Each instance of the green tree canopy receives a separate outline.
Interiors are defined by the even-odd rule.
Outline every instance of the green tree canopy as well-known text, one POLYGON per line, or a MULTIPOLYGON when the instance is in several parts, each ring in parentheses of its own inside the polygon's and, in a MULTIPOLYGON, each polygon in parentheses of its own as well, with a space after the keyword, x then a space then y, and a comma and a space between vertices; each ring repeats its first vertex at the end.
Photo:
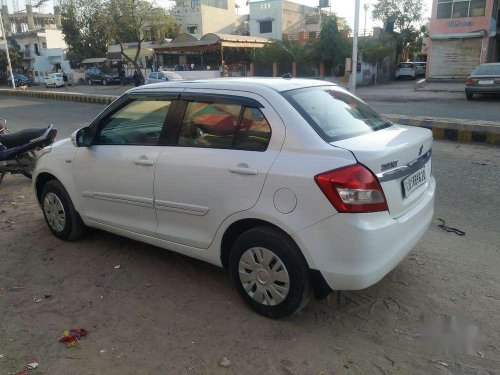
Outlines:
POLYGON ((401 53, 405 48, 416 49, 416 44, 421 43, 422 33, 420 27, 423 20, 424 7, 423 0, 377 0, 372 13, 374 19, 379 20, 385 23, 390 22, 394 23, 394 29, 399 33, 398 42, 398 53, 401 53))
POLYGON ((78 67, 84 58, 100 57, 106 56, 108 40, 104 32, 102 19, 103 3, 99 0, 61 0, 62 14, 62 30, 66 44, 68 45, 67 57, 72 66, 78 67))
POLYGON ((142 72, 138 63, 142 44, 146 40, 146 36, 159 35, 163 37, 174 37, 178 30, 178 25, 174 18, 168 15, 164 9, 158 7, 153 3, 147 0, 107 0, 103 5, 102 26, 110 42, 119 44, 123 58, 134 66, 139 75, 143 78, 142 72), (132 42, 137 43, 135 53, 133 57, 128 56, 125 52, 124 44, 132 42))
POLYGON ((329 16, 323 16, 322 21, 322 26, 319 39, 316 44, 315 49, 315 55, 316 59, 323 62, 333 68, 344 65, 347 57, 351 56, 352 52, 351 43, 345 32, 343 34, 339 29, 339 25, 347 25, 345 20, 334 15, 329 16))
MULTIPOLYGON (((13 71, 15 72, 16 69, 19 69, 23 67, 22 62, 23 64, 23 59, 21 55, 18 51, 12 50, 9 49, 9 56, 10 58, 13 71)), ((8 65, 6 53, 4 50, 0 50, 0 72, 5 72, 8 76, 8 65)))

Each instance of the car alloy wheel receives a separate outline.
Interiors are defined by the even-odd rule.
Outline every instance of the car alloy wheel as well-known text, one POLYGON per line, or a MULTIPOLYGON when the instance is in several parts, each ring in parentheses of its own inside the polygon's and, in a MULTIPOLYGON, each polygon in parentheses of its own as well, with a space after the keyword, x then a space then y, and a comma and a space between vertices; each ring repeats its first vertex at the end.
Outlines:
POLYGON ((279 304, 284 301, 288 294, 290 287, 290 278, 287 270, 282 260, 274 252, 262 247, 252 247, 244 252, 240 258, 239 267, 239 278, 247 294, 254 300, 260 304, 270 306, 274 306, 279 304))
POLYGON ((57 232, 61 232, 64 230, 66 223, 66 215, 64 207, 61 201, 57 195, 51 192, 49 192, 44 199, 43 207, 48 223, 53 230, 57 232))

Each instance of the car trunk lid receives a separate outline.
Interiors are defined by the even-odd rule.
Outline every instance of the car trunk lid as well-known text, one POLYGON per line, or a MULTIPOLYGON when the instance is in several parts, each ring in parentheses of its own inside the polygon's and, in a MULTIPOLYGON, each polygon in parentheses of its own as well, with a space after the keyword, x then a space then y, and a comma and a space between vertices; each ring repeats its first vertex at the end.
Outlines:
POLYGON ((384 191, 390 214, 395 218, 403 215, 417 205, 430 182, 431 168, 431 162, 430 157, 431 153, 432 131, 423 128, 394 125, 387 128, 370 133, 330 143, 331 145, 351 151, 357 160, 371 170, 378 178, 384 191), (406 188, 422 184, 405 196, 405 190, 403 186, 403 180, 418 171, 422 172, 413 178, 414 182, 407 182, 406 188), (425 182, 421 182, 423 173, 425 177, 425 182))

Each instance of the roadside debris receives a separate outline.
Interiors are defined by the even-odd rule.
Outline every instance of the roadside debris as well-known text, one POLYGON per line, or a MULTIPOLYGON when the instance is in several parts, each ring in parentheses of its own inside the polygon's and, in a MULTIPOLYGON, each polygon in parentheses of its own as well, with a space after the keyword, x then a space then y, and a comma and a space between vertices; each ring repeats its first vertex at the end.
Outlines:
POLYGON ((445 224, 446 224, 445 220, 444 220, 440 218, 437 219, 443 223, 437 226, 439 227, 447 232, 455 233, 456 234, 460 236, 464 236, 466 233, 456 228, 446 226, 445 224))
POLYGON ((33 299, 34 302, 37 303, 41 302, 42 300, 41 298, 37 298, 37 295, 35 295, 33 299))
POLYGON ((152 286, 153 284, 149 282, 148 281, 145 285, 146 288, 148 288, 152 286))
POLYGON ((484 358, 485 357, 483 353, 479 351, 477 353, 479 354, 481 358, 484 358))
POLYGON ((116 269, 120 269, 121 267, 121 265, 115 265, 114 268, 116 269))
POLYGON ((230 367, 230 363, 231 364, 229 359, 225 356, 224 356, 219 363, 220 366, 224 368, 226 368, 230 367))
POLYGON ((67 347, 69 348, 74 347, 81 337, 88 335, 88 331, 83 328, 78 328, 80 329, 72 329, 68 331, 64 331, 62 336, 58 339, 59 342, 63 342, 67 343, 67 347))
POLYGON ((35 360, 37 359, 33 359, 29 361, 31 362, 29 363, 28 363, 26 367, 30 370, 36 369, 39 365, 39 363, 35 360))

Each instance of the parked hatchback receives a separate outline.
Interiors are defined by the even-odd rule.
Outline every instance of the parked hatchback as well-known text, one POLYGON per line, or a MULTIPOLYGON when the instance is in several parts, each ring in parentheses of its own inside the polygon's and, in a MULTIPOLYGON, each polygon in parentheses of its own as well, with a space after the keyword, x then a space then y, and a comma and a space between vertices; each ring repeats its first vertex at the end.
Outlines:
POLYGON ((59 87, 64 86, 64 81, 63 74, 61 73, 50 73, 45 79, 45 86, 48 87, 59 87))
MULTIPOLYGON (((15 86, 31 86, 32 84, 30 80, 25 76, 21 74, 14 74, 14 80, 15 86)), ((11 85, 11 77, 10 75, 7 79, 7 84, 10 85, 11 85)))
POLYGON ((146 84, 147 84, 172 81, 179 81, 184 79, 178 74, 174 72, 166 71, 162 71, 160 72, 153 72, 149 74, 147 79, 146 80, 146 84))
POLYGON ((483 64, 475 68, 466 82, 465 91, 467 100, 472 100, 474 94, 500 94, 500 63, 490 63, 486 64, 483 64))
POLYGON ((305 305, 314 290, 316 297, 324 297, 333 290, 363 289, 379 281, 400 262, 424 234, 433 216, 435 181, 431 173, 431 131, 423 128, 395 125, 379 115, 363 102, 341 88, 321 80, 279 79, 226 79, 155 84, 130 90, 107 108, 87 127, 43 150, 34 172, 34 187, 48 227, 57 238, 72 240, 80 236, 86 226, 95 227, 184 254, 227 269, 238 293, 251 308, 262 315, 277 318, 295 313, 305 305))
POLYGON ((402 78, 406 78, 415 79, 417 75, 417 72, 415 64, 410 62, 406 62, 404 63, 400 63, 397 68, 395 76, 397 80, 401 79, 402 78))

